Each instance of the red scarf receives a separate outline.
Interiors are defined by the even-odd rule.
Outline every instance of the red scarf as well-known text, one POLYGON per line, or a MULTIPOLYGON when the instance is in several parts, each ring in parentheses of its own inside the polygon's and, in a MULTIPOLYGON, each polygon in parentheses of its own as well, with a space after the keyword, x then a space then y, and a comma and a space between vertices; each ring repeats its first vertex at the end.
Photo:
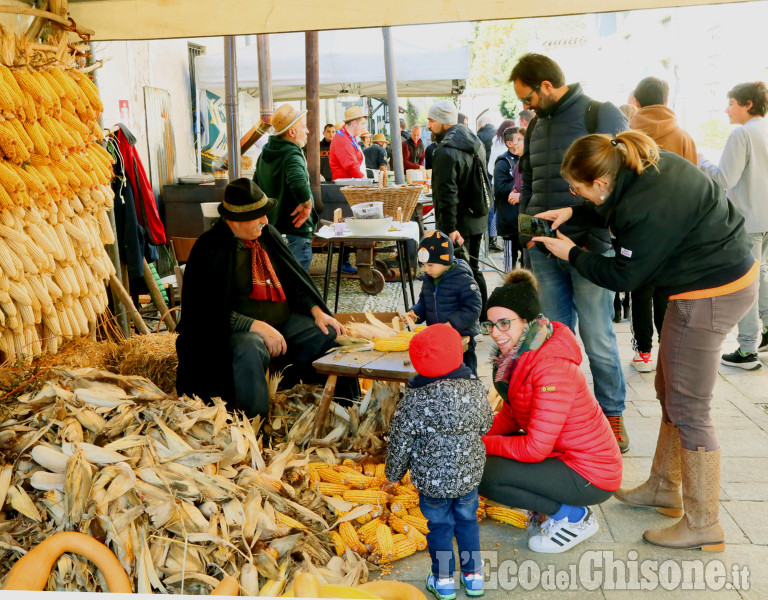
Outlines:
POLYGON ((260 245, 256 239, 249 241, 244 241, 245 247, 251 249, 253 290, 249 297, 255 300, 282 302, 286 301, 286 297, 279 280, 277 277, 267 253, 260 245))

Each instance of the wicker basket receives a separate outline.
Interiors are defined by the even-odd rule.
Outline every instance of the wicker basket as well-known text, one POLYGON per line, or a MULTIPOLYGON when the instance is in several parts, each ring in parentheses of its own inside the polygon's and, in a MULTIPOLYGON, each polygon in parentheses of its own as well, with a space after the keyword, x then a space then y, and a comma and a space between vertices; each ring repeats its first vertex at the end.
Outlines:
POLYGON ((389 216, 396 220, 397 217, 397 208, 401 206, 403 222, 409 221, 414 211, 420 194, 423 189, 422 185, 402 185, 382 186, 380 182, 378 187, 374 186, 350 186, 342 187, 341 190, 350 206, 367 202, 383 202, 383 213, 385 217, 389 216))

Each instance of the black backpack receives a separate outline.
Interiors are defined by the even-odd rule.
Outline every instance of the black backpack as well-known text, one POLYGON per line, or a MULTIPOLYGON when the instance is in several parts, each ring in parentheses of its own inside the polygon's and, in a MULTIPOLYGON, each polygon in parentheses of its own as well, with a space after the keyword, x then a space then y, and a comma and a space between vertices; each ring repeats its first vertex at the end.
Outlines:
POLYGON ((474 217, 481 217, 489 214, 493 200, 493 196, 487 170, 486 164, 477 154, 473 154, 472 159, 472 166, 467 183, 467 189, 471 192, 468 196, 468 201, 466 206, 469 213, 474 217), (481 194, 473 193, 479 189, 483 190, 481 194))

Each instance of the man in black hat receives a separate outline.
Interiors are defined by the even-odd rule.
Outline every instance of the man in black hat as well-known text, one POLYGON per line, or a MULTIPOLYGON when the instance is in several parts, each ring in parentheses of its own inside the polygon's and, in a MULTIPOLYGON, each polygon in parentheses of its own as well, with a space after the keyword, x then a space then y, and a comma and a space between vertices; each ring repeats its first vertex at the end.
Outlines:
POLYGON ((311 279, 295 260, 276 229, 269 224, 266 216, 275 206, 275 200, 267 197, 253 181, 243 177, 228 184, 219 211, 222 218, 195 243, 187 263, 182 294, 183 316, 178 328, 177 351, 178 357, 177 390, 179 394, 195 395, 207 399, 220 396, 232 408, 243 410, 248 417, 269 414, 269 395, 265 373, 271 363, 273 372, 285 366, 284 381, 313 380, 314 370, 310 363, 336 345, 336 336, 345 333, 344 327, 332 317, 311 279))

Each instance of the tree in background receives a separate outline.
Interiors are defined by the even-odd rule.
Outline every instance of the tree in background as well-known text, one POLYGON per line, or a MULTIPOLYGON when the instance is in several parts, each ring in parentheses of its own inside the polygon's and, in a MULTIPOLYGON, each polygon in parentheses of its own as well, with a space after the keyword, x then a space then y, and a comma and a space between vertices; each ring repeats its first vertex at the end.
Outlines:
POLYGON ((730 127, 722 120, 718 119, 708 119, 699 125, 699 134, 695 140, 697 145, 703 148, 708 148, 718 150, 722 150, 725 146, 728 137, 731 131, 730 127))
POLYGON ((512 85, 506 81, 517 59, 527 52, 528 43, 531 33, 530 26, 525 20, 500 20, 502 21, 480 22, 475 25, 473 39, 470 44, 472 54, 469 83, 472 88, 501 88, 500 112, 504 118, 514 118, 519 108, 519 104, 512 85))
POLYGON ((419 124, 419 118, 418 109, 414 103, 409 99, 407 102, 406 113, 405 118, 407 127, 410 129, 415 125, 419 124))

